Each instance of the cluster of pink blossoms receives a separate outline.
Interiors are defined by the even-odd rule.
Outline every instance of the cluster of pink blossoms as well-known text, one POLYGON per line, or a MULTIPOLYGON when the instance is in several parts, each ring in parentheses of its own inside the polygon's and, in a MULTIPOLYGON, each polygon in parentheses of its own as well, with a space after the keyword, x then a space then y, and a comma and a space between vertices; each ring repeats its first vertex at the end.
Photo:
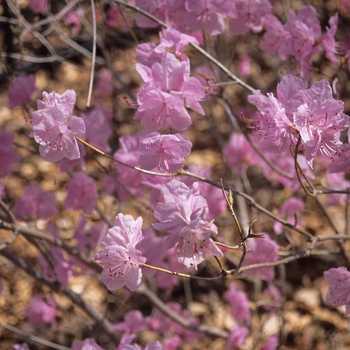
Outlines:
POLYGON ((306 88, 305 84, 301 79, 291 75, 285 75, 277 87, 277 98, 271 93, 266 97, 258 91, 248 97, 248 101, 256 106, 258 110, 251 121, 252 135, 260 145, 262 149, 279 155, 290 147, 295 148, 299 136, 301 140, 299 150, 304 150, 307 163, 312 167, 315 156, 322 155, 334 160, 335 163, 344 161, 338 155, 342 145, 340 138, 341 132, 349 128, 349 116, 343 113, 344 103, 333 98, 331 87, 328 81, 322 80, 313 84, 311 88, 306 88))

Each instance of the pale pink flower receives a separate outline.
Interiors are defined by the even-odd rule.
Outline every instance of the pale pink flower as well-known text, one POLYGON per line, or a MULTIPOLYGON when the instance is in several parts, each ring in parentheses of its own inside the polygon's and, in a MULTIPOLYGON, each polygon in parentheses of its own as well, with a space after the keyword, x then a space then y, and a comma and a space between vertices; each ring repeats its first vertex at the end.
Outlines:
POLYGON ((197 265, 203 261, 207 254, 219 256, 223 255, 221 251, 214 243, 210 237, 210 234, 217 234, 217 228, 212 221, 207 221, 208 207, 206 200, 199 193, 199 188, 198 183, 194 183, 191 189, 187 187, 184 183, 174 179, 162 187, 161 192, 161 198, 155 208, 154 214, 158 222, 153 225, 155 229, 171 233, 171 234, 166 240, 166 244, 167 248, 176 247, 178 258, 185 266, 197 268, 197 265))
POLYGON ((141 153, 139 161, 139 166, 144 169, 149 170, 157 169, 159 170, 163 170, 169 173, 175 172, 183 167, 184 163, 184 158, 190 154, 191 150, 192 144, 187 137, 181 134, 173 134, 161 135, 156 132, 154 132, 141 139, 139 146, 141 153))
POLYGON ((98 197, 97 188, 94 180, 83 172, 76 172, 73 176, 67 186, 67 196, 65 200, 64 205, 66 209, 77 210, 82 210, 86 213, 90 214, 93 210, 95 206, 98 197))
MULTIPOLYGON (((187 58, 182 52, 185 47, 190 43, 199 44, 197 39, 193 36, 182 33, 178 30, 171 28, 167 28, 169 29, 164 29, 159 33, 160 41, 159 45, 154 48, 154 52, 163 54, 170 48, 174 47, 174 51, 176 56, 184 60, 187 58)), ((161 62, 161 60, 158 61, 161 62)))
MULTIPOLYGON (((157 309, 154 314, 154 316, 150 323, 150 329, 156 331, 157 334, 175 334, 181 336, 186 344, 191 344, 192 341, 201 337, 201 334, 190 329, 183 328, 183 327, 166 316, 161 312, 157 309)), ((170 310, 186 319, 190 323, 195 326, 198 325, 198 320, 190 316, 189 311, 185 309, 183 310, 180 304, 176 302, 168 302, 167 306, 170 310)))
POLYGON ((259 45, 262 50, 266 52, 271 54, 279 52, 280 47, 284 41, 291 36, 284 28, 283 24, 275 16, 271 14, 267 14, 263 19, 263 25, 266 30, 260 41, 259 45))
POLYGON ((17 217, 22 220, 35 219, 45 219, 50 217, 56 214, 58 210, 56 206, 56 200, 54 192, 47 192, 43 190, 39 185, 29 185, 24 188, 22 196, 17 200, 13 210, 16 216, 17 217))
POLYGON ((94 338, 87 338, 82 341, 74 341, 72 344, 71 350, 105 350, 97 344, 94 338))
POLYGON ((67 90, 62 96, 54 92, 50 93, 43 92, 43 100, 37 100, 37 106, 38 110, 32 113, 32 121, 33 131, 32 135, 37 143, 39 143, 39 150, 42 157, 48 161, 55 162, 65 157, 72 160, 80 157, 80 154, 76 138, 84 135, 85 131, 85 124, 83 119, 72 115, 76 97, 74 90, 67 90))
POLYGON ((235 325, 231 330, 231 331, 227 339, 227 349, 236 349, 241 348, 244 344, 249 332, 248 328, 239 326, 240 325, 235 325))
POLYGON ((27 343, 23 343, 21 344, 15 344, 13 347, 14 350, 30 350, 30 349, 27 343))
POLYGON ((1 163, 0 170, 0 177, 4 177, 11 173, 11 169, 13 164, 18 162, 20 160, 20 156, 18 154, 13 148, 14 136, 9 133, 4 132, 0 126, 0 165, 1 163))
MULTIPOLYGON (((259 234, 263 234, 264 238, 249 239, 248 246, 249 250, 246 255, 243 266, 247 266, 251 265, 277 261, 279 256, 279 246, 275 241, 271 240, 268 234, 264 232, 259 232, 259 234)), ((268 281, 274 279, 275 274, 274 267, 266 267, 262 268, 258 268, 246 271, 245 273, 248 275, 255 275, 259 276, 263 280, 268 281)))
POLYGON ((337 52, 338 45, 334 37, 337 30, 338 20, 338 13, 337 13, 329 19, 329 27, 326 28, 326 33, 322 35, 321 40, 323 46, 326 52, 326 56, 329 60, 335 64, 339 64, 339 60, 336 58, 335 54, 339 52, 337 52))
MULTIPOLYGON (((50 323, 52 329, 56 329, 56 316, 58 315, 58 311, 55 308, 44 302, 41 295, 34 295, 31 299, 29 306, 23 311, 24 316, 27 317, 29 322, 32 327, 40 327, 46 323, 50 323)), ((49 300, 49 302, 52 306, 54 304, 52 300, 49 300)))
MULTIPOLYGON (((147 12, 151 14, 158 19, 162 20, 168 25, 173 28, 183 28, 183 17, 186 11, 184 4, 185 0, 175 0, 177 1, 169 0, 136 0, 135 5, 139 7, 147 12)), ((137 25, 142 28, 157 28, 159 25, 155 22, 139 13, 136 13, 135 17, 137 25)))
MULTIPOLYGON (((287 199, 284 203, 279 209, 278 214, 277 216, 282 219, 294 226, 300 225, 301 223, 301 213, 304 208, 304 202, 300 199, 292 197, 292 198, 287 199)), ((279 235, 283 232, 283 228, 284 226, 279 222, 275 221, 273 227, 276 234, 279 235)))
POLYGON ((31 96, 37 89, 35 86, 35 75, 30 75, 27 77, 19 77, 15 80, 13 82, 11 87, 8 91, 9 107, 15 107, 20 105, 23 103, 27 103, 31 102, 31 96))
POLYGON ((184 16, 184 20, 185 24, 190 31, 196 31, 204 29, 211 35, 217 35, 223 33, 225 28, 225 24, 224 20, 228 12, 232 6, 229 1, 215 0, 210 1, 194 0, 186 0, 186 12, 184 16))
POLYGON ((40 13, 44 14, 47 13, 48 9, 47 0, 28 0, 29 2, 29 7, 33 13, 40 13))
POLYGON ((244 324, 249 325, 251 319, 250 304, 248 299, 245 293, 241 290, 233 283, 231 283, 229 289, 225 292, 224 296, 226 300, 230 303, 231 310, 231 314, 234 318, 236 320, 240 322, 244 322, 244 324))
MULTIPOLYGON (((222 193, 222 190, 206 182, 201 181, 197 183, 199 184, 200 195, 206 199, 208 206, 208 214, 206 219, 209 221, 218 218, 221 214, 227 210, 227 205, 224 197, 222 193)), ((206 178, 210 178, 212 173, 212 169, 208 167, 204 167, 192 165, 188 167, 187 171, 206 178)), ((184 183, 190 188, 196 180, 188 176, 182 176, 180 180, 184 183)))
POLYGON ((271 335, 266 341, 260 348, 260 350, 277 350, 279 345, 279 339, 277 335, 271 335))
POLYGON ((54 261, 54 267, 52 267, 44 256, 39 256, 38 261, 41 266, 43 271, 43 275, 50 279, 52 281, 58 281, 60 284, 60 290, 64 290, 68 286, 69 280, 73 273, 74 267, 71 261, 65 259, 62 251, 58 247, 54 247, 50 249, 50 254, 54 261))
POLYGON ((70 10, 66 15, 64 19, 64 23, 67 25, 72 25, 71 35, 74 37, 78 35, 80 31, 81 27, 82 24, 81 19, 84 15, 85 12, 83 8, 79 7, 81 8, 79 8, 75 10, 70 10))
POLYGON ((293 115, 294 122, 300 134, 305 150, 306 159, 311 167, 314 159, 318 152, 331 158, 337 151, 337 146, 341 145, 340 136, 341 132, 349 127, 349 117, 343 113, 344 107, 344 102, 333 98, 331 86, 327 80, 322 80, 312 85, 310 89, 300 90, 299 97, 303 102, 295 111, 293 115))
POLYGON ((128 334, 132 334, 136 332, 144 330, 147 325, 147 319, 144 318, 142 314, 139 310, 132 310, 130 311, 124 315, 124 322, 121 322, 114 325, 113 328, 118 331, 122 331, 128 333, 128 334))
POLYGON ((184 107, 184 101, 182 96, 174 96, 155 87, 152 88, 149 86, 138 94, 138 101, 139 107, 135 115, 134 119, 140 119, 142 124, 147 132, 157 131, 161 128, 173 128, 180 131, 187 129, 192 123, 191 117, 184 107))
POLYGON ((96 106, 87 113, 82 113, 81 116, 84 120, 86 125, 86 133, 84 137, 87 142, 99 149, 107 153, 111 151, 110 147, 107 143, 107 141, 110 136, 112 132, 110 123, 112 118, 112 111, 104 107, 100 106, 96 106))
POLYGON ((147 132, 156 131, 163 127, 171 127, 177 130, 185 130, 191 123, 191 117, 183 106, 185 105, 200 114, 204 114, 204 111, 199 102, 205 97, 204 89, 198 79, 190 76, 190 64, 188 59, 184 61, 179 61, 172 53, 164 53, 162 61, 153 63, 151 68, 137 64, 136 68, 145 83, 141 92, 138 93, 138 103, 139 107, 135 115, 135 119, 140 119, 147 132))
POLYGON ((263 28, 263 21, 264 17, 271 12, 272 6, 268 0, 235 0, 229 14, 229 16, 231 19, 229 23, 229 28, 231 32, 235 35, 240 35, 244 34, 250 30, 256 33, 261 31, 263 28))
POLYGON ((113 92, 113 76, 111 71, 106 68, 103 68, 99 70, 94 88, 95 90, 94 94, 95 98, 100 100, 111 96, 113 92))
POLYGON ((146 66, 151 67, 153 63, 157 62, 161 62, 162 58, 163 58, 164 52, 159 50, 158 52, 155 51, 156 45, 155 43, 151 42, 145 42, 147 43, 142 43, 136 46, 136 61, 146 66))
POLYGON ((309 57, 321 49, 320 45, 314 47, 316 40, 320 39, 322 32, 315 8, 311 6, 305 6, 298 12, 297 16, 293 10, 290 11, 290 17, 288 23, 284 24, 284 29, 291 35, 282 43, 279 49, 279 52, 281 59, 285 59, 287 55, 291 55, 295 56, 297 60, 302 60, 303 57, 309 57))
POLYGON ((324 272, 324 276, 326 281, 330 287, 326 295, 326 299, 329 304, 334 307, 338 307, 346 304, 346 312, 350 315, 350 272, 344 267, 340 267, 338 268, 332 268, 324 272))
POLYGON ((237 175, 237 176, 241 176, 242 174, 247 168, 251 159, 257 157, 255 152, 248 141, 246 137, 242 134, 236 133, 232 133, 228 144, 223 147, 223 155, 225 156, 227 164, 237 175))
POLYGON ((104 249, 100 252, 95 254, 94 259, 99 263, 103 265, 102 280, 108 289, 112 291, 122 288, 124 286, 128 287, 131 291, 136 291, 142 280, 142 274, 140 264, 146 263, 146 258, 143 257, 141 252, 135 247, 143 238, 141 229, 143 220, 140 216, 136 221, 129 215, 118 214, 114 221, 114 227, 110 228, 102 242, 104 249))
MULTIPOLYGON (((137 197, 140 197, 144 195, 143 185, 143 181, 145 178, 145 174, 125 166, 121 164, 115 163, 115 166, 110 174, 104 178, 104 186, 107 193, 117 195, 118 199, 123 200, 127 198, 130 193, 137 197)), ((141 153, 139 150, 139 135, 126 135, 119 138, 120 147, 114 155, 114 158, 131 166, 137 167, 141 153)), ((156 177, 152 178, 156 180, 156 177)))

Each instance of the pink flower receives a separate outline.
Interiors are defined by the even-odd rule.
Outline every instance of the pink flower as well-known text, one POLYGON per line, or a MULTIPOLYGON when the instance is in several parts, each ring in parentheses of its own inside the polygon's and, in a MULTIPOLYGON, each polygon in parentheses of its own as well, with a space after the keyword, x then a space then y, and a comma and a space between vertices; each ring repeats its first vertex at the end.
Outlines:
POLYGON ((0 177, 4 177, 11 173, 11 169, 13 164, 19 162, 20 158, 16 151, 12 147, 14 139, 14 136, 10 134, 3 131, 1 127, 0 128, 0 165, 1 163, 0 170, 0 177))
MULTIPOLYGON (((295 198, 290 198, 285 201, 285 202, 279 209, 278 213, 278 217, 288 222, 292 225, 300 225, 300 219, 301 215, 300 214, 301 212, 304 208, 304 203, 301 199, 295 198)), ((273 227, 276 234, 279 235, 283 232, 283 225, 275 220, 273 227)))
POLYGON ((337 146, 343 144, 340 140, 340 133, 349 127, 349 117, 343 113, 344 105, 342 101, 334 99, 332 93, 332 88, 327 80, 322 80, 312 85, 310 89, 300 90, 299 97, 303 102, 295 111, 293 116, 294 122, 300 134, 302 141, 305 146, 305 157, 311 167, 315 156, 319 152, 331 158, 337 152, 337 146))
POLYGON ((35 13, 40 13, 44 14, 47 13, 48 9, 47 8, 47 0, 29 0, 29 6, 32 12, 35 13))
POLYGON ((125 332, 129 334, 132 334, 136 332, 144 330, 147 324, 147 320, 143 317, 142 313, 138 310, 132 310, 125 314, 124 319, 124 321, 114 325, 113 328, 116 330, 125 332))
POLYGON ((268 339, 260 349, 261 350, 277 350, 279 343, 279 339, 277 335, 271 335, 268 339))
POLYGON ((140 119, 142 124, 147 132, 157 131, 161 128, 173 128, 180 131, 187 129, 192 123, 191 117, 184 107, 184 102, 182 96, 174 96, 157 88, 148 86, 148 87, 139 93, 138 94, 138 101, 139 107, 135 115, 134 119, 140 119))
MULTIPOLYGON (((185 0, 175 0, 177 1, 169 0, 136 0, 136 6, 137 6, 161 20, 171 27, 176 28, 183 28, 183 17, 186 11, 185 8, 185 0)), ((157 28, 159 25, 155 22, 139 13, 136 13, 135 17, 137 26, 144 28, 157 28)))
POLYGON ((74 341, 72 345, 71 350, 103 350, 103 348, 99 346, 93 338, 86 338, 85 340, 81 341, 74 341))
POLYGON ((55 162, 65 157, 69 159, 76 159, 80 157, 80 154, 77 142, 76 137, 84 135, 85 131, 85 124, 83 119, 72 115, 76 97, 74 90, 67 90, 62 96, 54 92, 50 93, 43 92, 43 101, 39 100, 37 102, 38 111, 32 113, 33 136, 36 142, 40 144, 39 149, 42 158, 48 161, 55 162))
POLYGON ((198 183, 194 183, 191 189, 187 187, 184 183, 174 179, 161 188, 161 198, 155 208, 154 214, 158 222, 153 225, 155 229, 171 233, 171 234, 166 240, 166 244, 167 248, 176 247, 179 261, 188 267, 195 267, 204 260, 207 254, 219 256, 223 255, 221 251, 214 243, 210 237, 210 234, 217 234, 217 227, 211 222, 206 221, 208 213, 208 206, 205 198, 200 195, 198 183))
POLYGON ((22 104, 23 103, 31 102, 31 96, 37 89, 35 86, 35 75, 30 75, 27 77, 19 77, 13 82, 12 86, 8 92, 9 106, 13 108, 22 104))
POLYGON ((81 27, 81 19, 84 15, 84 11, 85 12, 83 8, 79 8, 76 10, 72 10, 67 13, 64 19, 64 23, 67 25, 72 25, 72 29, 71 33, 72 37, 74 37, 78 35, 80 31, 81 27))
POLYGON ((227 164, 237 175, 237 176, 241 176, 244 170, 248 167, 250 159, 257 157, 255 152, 246 138, 243 134, 236 133, 232 133, 229 143, 223 147, 223 154, 226 158, 227 164))
POLYGON ((322 43, 323 46, 326 52, 326 56, 329 60, 335 64, 339 64, 339 60, 336 58, 335 53, 337 53, 337 44, 334 37, 337 30, 338 20, 338 13, 337 13, 329 19, 329 26, 326 30, 326 33, 322 35, 321 39, 322 43))
POLYGON ((260 32, 263 28, 263 20, 264 16, 270 13, 272 9, 272 6, 268 0, 237 0, 233 2, 233 5, 229 15, 232 18, 229 23, 229 28, 231 32, 235 35, 241 35, 246 33, 250 28, 254 33, 260 32))
POLYGON ((96 82, 95 85, 95 93, 94 95, 96 99, 100 100, 111 96, 113 91, 113 76, 110 70, 106 69, 107 68, 103 68, 98 71, 96 82))
POLYGON ((227 349, 234 349, 241 348, 245 342, 246 339, 249 332, 248 328, 235 325, 232 329, 227 340, 227 349))
POLYGON ((303 57, 308 57, 319 51, 320 47, 314 47, 316 40, 320 39, 322 33, 320 24, 314 7, 310 6, 305 6, 298 12, 297 16, 293 10, 290 11, 290 17, 289 22, 285 24, 284 29, 291 35, 280 45, 279 52, 281 59, 285 59, 287 55, 291 55, 295 56, 297 60, 302 60, 303 57))
MULTIPOLYGON (((143 187, 144 174, 131 168, 125 166, 121 164, 116 163, 115 166, 110 175, 107 175, 104 180, 104 186, 107 193, 117 195, 118 199, 123 200, 128 197, 129 193, 130 193, 136 196, 141 196, 144 194, 143 187)), ((138 166, 139 158, 141 154, 139 150, 139 135, 126 135, 119 138, 120 147, 114 155, 114 158, 127 164, 133 166, 138 166)))
POLYGON ((331 286, 326 295, 326 299, 329 304, 334 307, 338 307, 346 304, 346 312, 350 315, 350 272, 344 267, 337 268, 332 268, 324 272, 325 281, 331 286))
MULTIPOLYGON (((199 184, 200 195, 206 198, 208 206, 208 214, 206 220, 210 221, 219 217, 222 213, 226 211, 227 205, 221 189, 202 181, 197 183, 199 184)), ((207 178, 211 178, 212 169, 208 167, 203 167, 191 165, 187 170, 191 173, 207 178)), ((180 180, 184 183, 190 188, 196 180, 193 178, 187 176, 183 176, 180 180)))
POLYGON ((106 143, 112 132, 110 124, 112 116, 112 111, 108 109, 101 106, 96 106, 87 113, 85 114, 81 114, 81 116, 85 122, 86 128, 85 141, 89 142, 90 144, 107 153, 111 151, 110 146, 106 143))
POLYGON ((45 219, 51 217, 57 213, 56 200, 54 192, 47 192, 43 191, 39 185, 30 185, 25 187, 22 195, 17 201, 13 209, 16 216, 17 217, 22 220, 35 219, 45 219))
MULTIPOLYGON (((31 299, 30 304, 23 312, 24 316, 28 318, 28 320, 32 327, 40 327, 46 323, 50 323, 52 329, 56 329, 56 317, 58 313, 56 309, 44 302, 41 295, 34 295, 31 299)), ((53 302, 51 299, 50 303, 53 304, 53 302)))
POLYGON ((231 309, 231 313, 235 320, 244 322, 247 325, 249 325, 251 318, 250 306, 249 301, 245 293, 241 290, 233 283, 231 283, 229 289, 225 292, 224 296, 226 300, 230 303, 231 309))
POLYGON ((107 234, 102 243, 105 247, 101 252, 95 254, 94 259, 103 265, 102 280, 108 289, 112 291, 122 288, 124 286, 128 287, 131 291, 135 291, 141 283, 142 277, 141 269, 139 265, 146 262, 146 258, 143 257, 140 251, 135 246, 143 239, 141 229, 143 220, 140 216, 136 221, 129 215, 118 214, 114 221, 114 227, 108 230, 107 234))
POLYGON ((184 20, 185 24, 190 31, 196 31, 204 29, 211 35, 217 35, 222 33, 225 28, 225 24, 224 20, 230 8, 230 1, 214 0, 210 1, 194 0, 187 1, 186 2, 186 12, 184 16, 184 20))
POLYGON ((284 28, 282 23, 275 16, 271 14, 267 14, 263 19, 263 25, 266 30, 260 41, 259 45, 262 50, 268 53, 272 54, 278 52, 281 45, 285 41, 291 36, 284 28))
MULTIPOLYGON (((259 232, 266 236, 263 238, 258 238, 249 240, 248 246, 249 250, 246 255, 243 266, 247 266, 251 265, 277 261, 279 256, 279 246, 277 243, 270 239, 268 234, 264 232, 259 232)), ((266 267, 262 268, 258 268, 246 271, 246 275, 255 275, 259 276, 262 280, 266 280, 266 281, 274 279, 275 274, 273 267, 266 267)))
POLYGON ((15 344, 13 347, 14 350, 30 350, 30 349, 27 343, 23 343, 21 344, 15 344))
POLYGON ((184 157, 190 154, 191 150, 192 144, 187 137, 181 134, 164 135, 154 132, 141 139, 139 146, 141 153, 139 161, 139 166, 144 169, 149 170, 156 169, 165 171, 169 173, 175 172, 183 167, 184 163, 184 157))
POLYGON ((162 61, 153 63, 151 68, 137 64, 136 68, 145 83, 142 90, 138 95, 138 103, 139 107, 135 115, 135 119, 140 119, 147 132, 156 131, 163 127, 171 127, 177 130, 185 130, 191 123, 191 119, 188 113, 184 108, 184 104, 188 107, 200 114, 205 114, 199 102, 205 97, 204 90, 200 82, 194 77, 190 77, 190 64, 188 59, 184 61, 178 61, 176 57, 170 53, 164 53, 162 61))
POLYGON ((67 186, 67 196, 64 203, 65 208, 75 210, 82 210, 86 213, 90 214, 93 210, 98 196, 97 189, 95 182, 93 179, 82 172, 76 172, 73 176, 67 186))
MULTIPOLYGON (((168 48, 174 47, 176 57, 177 56, 184 60, 187 58, 182 52, 184 48, 190 43, 199 44, 196 38, 190 35, 184 34, 177 30, 172 28, 164 29, 159 33, 160 39, 160 44, 153 50, 157 53, 164 54, 168 48)), ((158 61, 161 62, 161 59, 158 61)))
POLYGON ((60 290, 64 290, 68 286, 69 280, 73 273, 74 265, 69 261, 65 259, 62 251, 56 247, 52 247, 49 252, 52 257, 54 262, 54 266, 52 267, 44 256, 39 256, 38 260, 43 270, 43 274, 52 281, 58 281, 60 284, 60 290))
MULTIPOLYGON (((183 327, 166 316, 157 309, 154 314, 154 317, 150 324, 150 328, 158 334, 173 334, 181 336, 186 344, 191 344, 192 341, 201 337, 200 334, 190 329, 183 328, 183 327)), ((170 310, 186 319, 189 322, 194 325, 198 325, 198 320, 190 316, 189 311, 185 309, 183 310, 180 304, 175 302, 168 302, 167 305, 170 310)))

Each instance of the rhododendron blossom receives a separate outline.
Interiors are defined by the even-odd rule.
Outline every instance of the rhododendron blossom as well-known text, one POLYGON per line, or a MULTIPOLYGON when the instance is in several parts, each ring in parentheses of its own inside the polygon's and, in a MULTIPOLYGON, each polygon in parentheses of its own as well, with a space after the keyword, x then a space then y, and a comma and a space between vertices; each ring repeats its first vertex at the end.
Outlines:
POLYGON ((112 291, 122 288, 124 286, 128 287, 131 291, 135 291, 141 283, 142 275, 140 264, 144 264, 146 260, 136 246, 143 238, 141 229, 143 220, 140 216, 136 221, 129 215, 118 214, 114 221, 114 226, 108 230, 103 242, 104 248, 101 252, 95 254, 94 259, 99 263, 103 265, 102 280, 108 289, 112 291))
POLYGON ((81 341, 75 341, 73 342, 71 350, 105 350, 97 344, 94 338, 86 338, 85 340, 81 341))
POLYGON ((27 77, 19 76, 13 83, 11 88, 8 92, 9 104, 10 107, 14 107, 18 106, 23 103, 31 102, 31 96, 37 89, 35 86, 35 75, 30 75, 27 77))
POLYGON ((171 127, 177 130, 185 130, 191 123, 191 119, 183 104, 202 115, 204 111, 199 103, 205 96, 204 90, 200 82, 194 77, 190 77, 190 64, 188 59, 184 61, 179 61, 172 53, 164 53, 162 61, 153 63, 151 68, 137 64, 136 68, 145 83, 142 90, 138 95, 138 103, 139 107, 135 115, 135 119, 140 119, 142 124, 148 132, 155 131, 163 127, 171 127))
POLYGON ((40 155, 46 160, 51 162, 55 162, 65 157, 72 160, 80 157, 80 154, 76 138, 84 135, 85 131, 85 124, 83 119, 72 115, 76 97, 74 90, 67 90, 62 96, 54 92, 50 93, 43 92, 43 100, 37 100, 37 106, 38 110, 32 113, 32 123, 33 131, 32 135, 39 146, 40 155))
POLYGON ((184 163, 184 157, 190 154, 192 144, 187 137, 181 134, 165 135, 161 135, 156 132, 154 132, 141 139, 139 148, 141 152, 139 163, 140 167, 146 169, 150 170, 154 169, 163 170, 169 173, 175 172, 183 167, 184 163))
MULTIPOLYGON (((264 238, 249 239, 248 246, 249 250, 243 263, 244 266, 250 266, 248 265, 258 264, 277 261, 279 256, 279 246, 276 242, 271 239, 267 233, 263 232, 259 232, 259 234, 263 234, 264 238)), ((268 281, 273 279, 275 275, 274 268, 272 267, 266 267, 262 268, 258 268, 246 271, 246 275, 257 275, 262 279, 268 281)))
POLYGON ((272 6, 268 0, 234 0, 229 15, 232 18, 229 23, 229 28, 232 33, 236 35, 241 35, 246 33, 250 29, 254 32, 260 32, 263 28, 262 24, 265 16, 269 14, 272 10, 272 6))
MULTIPOLYGON (((295 198, 289 198, 279 209, 278 213, 278 217, 279 217, 284 220, 289 222, 290 224, 294 226, 299 225, 301 224, 300 219, 298 220, 296 219, 300 217, 301 212, 304 208, 304 203, 301 199, 295 198)), ((279 222, 275 221, 273 227, 276 234, 279 235, 283 232, 283 228, 284 226, 279 222)))
POLYGON ((51 306, 47 303, 43 301, 42 295, 34 295, 31 299, 30 304, 23 312, 24 316, 28 318, 29 323, 34 327, 40 327, 46 323, 50 323, 52 329, 56 329, 56 317, 58 312, 53 306, 53 301, 49 299, 51 306))
POLYGON ((191 189, 187 187, 184 183, 174 179, 161 188, 161 199, 156 205, 154 214, 158 222, 153 225, 155 229, 171 233, 171 234, 166 240, 166 244, 167 248, 176 247, 179 261, 188 267, 195 267, 204 260, 207 254, 219 256, 223 256, 222 252, 214 243, 210 237, 210 234, 217 234, 217 228, 212 221, 207 221, 208 210, 208 206, 205 198, 200 195, 199 187, 197 182, 193 184, 191 189))
POLYGON ((342 101, 334 99, 332 95, 332 90, 328 81, 322 80, 313 84, 311 88, 307 89, 301 79, 288 75, 283 77, 277 89, 277 98, 272 94, 268 93, 268 97, 263 96, 259 91, 248 97, 248 101, 256 106, 259 111, 254 114, 253 124, 250 128, 253 130, 253 134, 260 143, 263 148, 273 153, 281 153, 291 146, 295 146, 298 134, 301 138, 301 144, 299 149, 305 149, 305 156, 308 163, 311 166, 316 155, 320 153, 331 158, 337 153, 338 148, 342 143, 340 140, 340 133, 349 127, 349 117, 343 113, 344 105, 342 101))
POLYGON ((18 218, 22 220, 39 219, 45 219, 51 217, 57 213, 56 200, 54 192, 46 192, 38 185, 30 185, 25 187, 22 195, 17 201, 13 209, 15 214, 18 218))
POLYGON ((230 349, 234 349, 241 348, 244 344, 249 332, 249 328, 238 326, 240 325, 235 325, 231 330, 231 331, 227 339, 227 348, 230 349))
POLYGON ((224 296, 226 300, 230 303, 231 309, 231 314, 236 320, 240 322, 244 322, 244 324, 248 325, 250 324, 251 316, 249 301, 245 293, 241 290, 233 283, 231 283, 229 289, 225 292, 224 296))
POLYGON ((330 305, 334 307, 338 307, 344 305, 346 306, 346 312, 350 315, 350 272, 344 267, 337 268, 332 268, 324 272, 324 276, 326 281, 330 287, 327 293, 326 297, 327 301, 330 305))
POLYGON ((82 210, 86 213, 91 213, 95 206, 98 195, 96 185, 94 180, 83 172, 76 172, 73 176, 67 186, 67 196, 65 200, 64 204, 67 209, 78 210, 82 210))

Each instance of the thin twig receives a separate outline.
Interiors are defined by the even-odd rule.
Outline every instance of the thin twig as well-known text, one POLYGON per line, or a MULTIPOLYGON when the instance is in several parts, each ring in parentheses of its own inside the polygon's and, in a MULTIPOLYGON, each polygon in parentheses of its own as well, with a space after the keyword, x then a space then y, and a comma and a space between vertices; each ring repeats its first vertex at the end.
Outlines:
POLYGON ((93 85, 95 69, 96 55, 96 21, 94 0, 90 0, 91 6, 92 17, 93 29, 93 49, 92 56, 91 69, 89 87, 88 96, 86 106, 89 108, 91 104, 91 100, 93 85))
POLYGON ((8 325, 0 323, 0 327, 1 327, 19 335, 25 339, 23 340, 27 340, 35 342, 54 349, 63 350, 70 350, 70 348, 51 342, 35 336, 29 333, 23 331, 15 327, 8 325))

